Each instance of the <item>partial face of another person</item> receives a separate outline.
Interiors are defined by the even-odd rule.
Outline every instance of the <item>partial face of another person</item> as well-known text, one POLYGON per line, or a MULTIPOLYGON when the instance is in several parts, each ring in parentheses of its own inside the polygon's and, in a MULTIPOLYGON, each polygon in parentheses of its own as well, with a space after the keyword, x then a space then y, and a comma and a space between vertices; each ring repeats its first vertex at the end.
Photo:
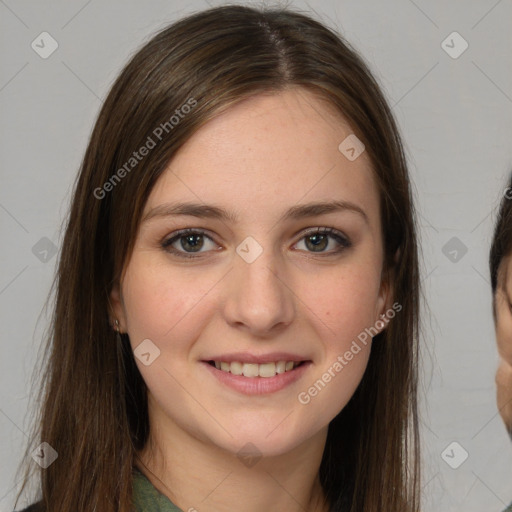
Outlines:
POLYGON ((498 350, 500 357, 500 364, 496 375, 497 391, 497 403, 501 415, 504 420, 510 435, 512 436, 512 256, 508 256, 502 260, 498 274, 498 285, 495 298, 496 316, 496 335, 498 346, 498 350))
POLYGON ((120 283, 111 294, 121 328, 129 334, 133 350, 148 338, 161 353, 149 366, 135 359, 148 388, 150 421, 159 428, 182 432, 204 443, 235 453, 249 441, 264 455, 279 455, 322 432, 351 398, 365 372, 371 348, 371 337, 357 349, 353 343, 366 328, 373 327, 392 303, 391 288, 382 279, 383 257, 379 194, 366 151, 352 162, 337 147, 353 131, 342 117, 309 92, 299 88, 271 95, 258 95, 233 106, 200 128, 181 148, 151 191, 132 253, 120 283), (333 203, 329 208, 303 208, 314 203, 333 203), (175 206, 192 202, 201 208, 182 208, 180 213, 175 206))

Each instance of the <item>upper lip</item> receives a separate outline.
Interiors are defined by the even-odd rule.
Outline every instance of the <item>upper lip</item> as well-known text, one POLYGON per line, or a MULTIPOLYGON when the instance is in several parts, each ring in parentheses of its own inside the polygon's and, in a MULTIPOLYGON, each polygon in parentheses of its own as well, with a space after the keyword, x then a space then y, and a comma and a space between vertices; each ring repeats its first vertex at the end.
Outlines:
POLYGON ((238 353, 221 354, 206 358, 204 361, 214 361, 231 363, 232 362, 259 364, 282 361, 291 361, 296 362, 309 361, 309 358, 298 355, 285 352, 275 352, 264 354, 255 354, 247 352, 236 352, 238 353))

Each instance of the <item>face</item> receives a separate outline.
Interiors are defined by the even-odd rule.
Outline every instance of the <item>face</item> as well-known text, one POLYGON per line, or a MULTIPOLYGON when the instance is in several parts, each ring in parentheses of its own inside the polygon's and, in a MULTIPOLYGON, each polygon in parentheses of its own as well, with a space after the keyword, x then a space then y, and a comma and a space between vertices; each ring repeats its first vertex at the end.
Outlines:
POLYGON ((497 404, 501 415, 504 420, 508 430, 512 438, 512 257, 509 256, 503 260, 500 265, 498 282, 500 283, 495 297, 496 317, 496 335, 500 362, 496 376, 497 390, 497 404))
POLYGON ((272 95, 258 95, 231 107, 197 131, 179 151, 152 190, 145 207, 135 246, 120 283, 112 292, 112 301, 122 332, 128 332, 133 350, 145 352, 145 360, 135 359, 149 390, 148 402, 151 428, 183 433, 209 445, 235 453, 249 441, 264 455, 280 455, 323 431, 350 399, 366 370, 372 339, 363 331, 378 324, 392 302, 390 286, 381 280, 383 256, 378 193, 366 152, 351 162, 337 148, 352 131, 344 119, 306 90, 296 89, 272 95), (310 207, 314 203, 335 203, 340 207, 310 207), (178 203, 194 203, 198 206, 177 208, 178 203))

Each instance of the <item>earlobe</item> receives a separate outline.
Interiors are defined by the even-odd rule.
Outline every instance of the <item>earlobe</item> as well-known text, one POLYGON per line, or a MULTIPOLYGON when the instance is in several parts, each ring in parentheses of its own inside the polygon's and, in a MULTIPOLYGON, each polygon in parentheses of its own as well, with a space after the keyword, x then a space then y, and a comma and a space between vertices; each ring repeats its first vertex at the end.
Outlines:
POLYGON ((378 302, 377 314, 375 320, 376 324, 381 325, 381 322, 386 315, 386 311, 389 309, 391 300, 391 295, 389 292, 389 285, 383 285, 384 290, 379 297, 378 302))
POLYGON ((381 279, 381 288, 379 298, 379 316, 381 317, 386 314, 389 310, 393 308, 394 298, 394 288, 395 270, 399 264, 401 256, 401 248, 399 247, 395 252, 392 263, 384 269, 381 279))
POLYGON ((116 325, 116 319, 118 322, 118 328, 120 332, 126 332, 126 321, 125 317, 121 291, 119 283, 115 283, 112 287, 109 298, 110 308, 109 315, 111 318, 111 323, 113 326, 116 325))
POLYGON ((393 274, 389 269, 383 272, 377 304, 375 323, 376 328, 381 332, 385 329, 389 321, 387 313, 392 307, 394 293, 393 292, 392 278, 393 274))

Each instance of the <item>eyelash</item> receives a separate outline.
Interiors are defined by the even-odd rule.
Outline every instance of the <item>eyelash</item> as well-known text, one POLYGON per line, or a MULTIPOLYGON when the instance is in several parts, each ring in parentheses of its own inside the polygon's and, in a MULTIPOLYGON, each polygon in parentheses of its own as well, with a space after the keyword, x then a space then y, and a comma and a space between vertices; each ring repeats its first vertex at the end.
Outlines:
MULTIPOLYGON (((177 256, 190 259, 201 258, 204 253, 196 253, 197 255, 180 251, 172 247, 173 243, 186 236, 195 235, 205 236, 213 241, 211 237, 207 235, 205 231, 198 229, 189 228, 178 231, 162 241, 161 245, 164 250, 177 256)), ((305 233, 299 240, 316 235, 328 235, 339 243, 341 247, 329 252, 320 252, 316 253, 312 251, 306 251, 312 254, 323 254, 327 256, 337 254, 352 246, 352 244, 349 239, 340 232, 332 228, 324 227, 326 228, 315 228, 305 233)))

